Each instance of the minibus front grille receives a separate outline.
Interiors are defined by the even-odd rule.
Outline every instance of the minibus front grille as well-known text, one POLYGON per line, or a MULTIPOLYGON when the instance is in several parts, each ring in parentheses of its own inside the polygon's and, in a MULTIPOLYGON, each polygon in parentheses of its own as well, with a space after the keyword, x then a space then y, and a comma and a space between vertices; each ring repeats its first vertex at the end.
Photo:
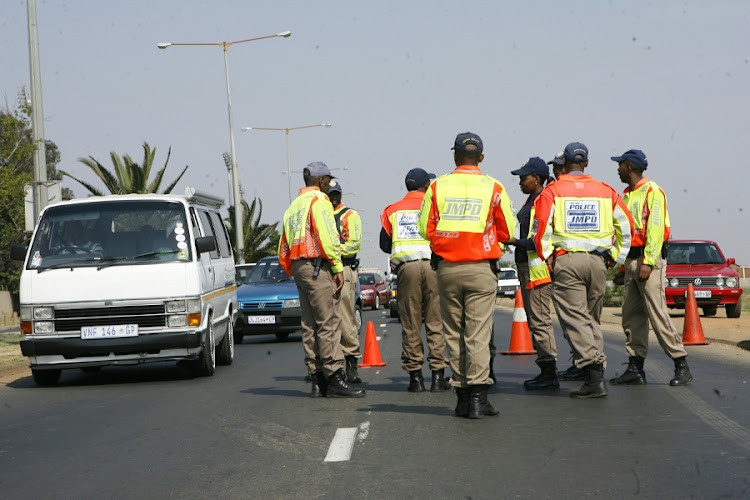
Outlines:
POLYGON ((165 309, 163 304, 151 305, 128 306, 76 309, 55 309, 55 331, 60 332, 80 331, 81 327, 88 326, 103 326, 127 324, 137 324, 140 328, 157 327, 164 327, 166 323, 165 309))

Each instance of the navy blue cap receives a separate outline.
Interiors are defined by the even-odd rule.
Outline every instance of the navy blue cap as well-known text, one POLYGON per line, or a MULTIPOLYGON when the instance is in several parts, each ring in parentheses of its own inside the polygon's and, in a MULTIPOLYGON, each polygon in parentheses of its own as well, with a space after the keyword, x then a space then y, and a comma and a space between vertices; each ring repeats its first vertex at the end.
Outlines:
POLYGON ((483 151, 483 142, 479 136, 470 132, 465 132, 457 135, 452 149, 458 152, 466 154, 481 154, 483 151), (473 144, 477 148, 473 150, 467 150, 466 147, 473 144))
POLYGON ((435 174, 426 172, 424 169, 418 168, 412 168, 407 174, 405 178, 405 183, 407 190, 412 191, 416 190, 422 187, 426 184, 432 179, 436 178, 435 174))
POLYGON ((564 150, 556 154, 553 160, 547 162, 548 165, 552 164, 557 165, 563 165, 564 163, 564 150))
POLYGON ((582 143, 578 142, 574 142, 567 145, 564 150, 564 158, 572 162, 576 163, 586 161, 588 160, 588 148, 582 143), (582 156, 582 158, 574 158, 578 155, 582 156))
POLYGON ((305 170, 309 171, 309 175, 313 177, 318 177, 329 176, 332 178, 336 177, 332 175, 330 170, 324 162, 317 161, 309 164, 308 165, 305 170))
POLYGON ((527 160, 520 169, 514 170, 510 173, 513 175, 523 176, 532 174, 544 177, 549 177, 549 167, 544 161, 544 160, 538 157, 527 158, 527 160))
POLYGON ((643 170, 646 170, 648 165, 647 157, 643 151, 635 149, 630 149, 624 153, 620 156, 611 157, 611 160, 618 162, 628 161, 632 163, 636 166, 643 170))
POLYGON ((343 193, 342 188, 340 183, 334 180, 332 180, 329 187, 328 193, 329 195, 334 192, 336 192, 343 193))

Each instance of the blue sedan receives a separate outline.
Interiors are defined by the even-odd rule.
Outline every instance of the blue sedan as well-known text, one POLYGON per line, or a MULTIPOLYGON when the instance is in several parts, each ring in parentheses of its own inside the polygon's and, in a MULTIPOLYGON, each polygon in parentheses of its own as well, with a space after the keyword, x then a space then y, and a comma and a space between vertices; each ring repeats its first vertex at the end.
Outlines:
POLYGON ((279 339, 285 339, 292 333, 301 328, 301 314, 299 296, 293 277, 288 276, 280 265, 278 257, 267 257, 260 260, 253 268, 251 272, 237 291, 237 299, 239 311, 235 325, 234 335, 235 343, 241 343, 245 335, 262 335, 273 334, 279 339))

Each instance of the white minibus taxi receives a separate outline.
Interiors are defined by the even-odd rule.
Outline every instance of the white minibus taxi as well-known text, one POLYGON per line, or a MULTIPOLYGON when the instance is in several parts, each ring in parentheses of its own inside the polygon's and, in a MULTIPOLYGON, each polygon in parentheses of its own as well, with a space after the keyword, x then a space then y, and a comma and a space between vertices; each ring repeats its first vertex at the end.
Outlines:
POLYGON ((233 327, 236 311, 236 290, 234 260, 227 232, 219 213, 223 200, 187 187, 184 195, 134 194, 93 197, 68 201, 46 207, 40 215, 30 246, 14 245, 11 250, 12 258, 24 261, 20 284, 21 350, 29 359, 33 377, 38 385, 56 385, 63 369, 79 368, 89 373, 108 365, 126 365, 185 359, 196 375, 213 376, 216 364, 231 365, 234 355, 233 327))

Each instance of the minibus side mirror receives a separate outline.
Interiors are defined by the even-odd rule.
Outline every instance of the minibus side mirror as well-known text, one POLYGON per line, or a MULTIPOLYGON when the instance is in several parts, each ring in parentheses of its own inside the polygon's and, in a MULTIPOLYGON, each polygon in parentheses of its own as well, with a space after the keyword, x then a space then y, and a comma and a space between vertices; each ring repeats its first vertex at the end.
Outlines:
POLYGON ((217 248, 215 237, 211 236, 203 236, 195 239, 196 249, 199 255, 205 252, 215 251, 217 248))
POLYGON ((12 244, 10 254, 12 260, 20 261, 24 261, 26 257, 28 250, 28 246, 20 244, 12 244))

